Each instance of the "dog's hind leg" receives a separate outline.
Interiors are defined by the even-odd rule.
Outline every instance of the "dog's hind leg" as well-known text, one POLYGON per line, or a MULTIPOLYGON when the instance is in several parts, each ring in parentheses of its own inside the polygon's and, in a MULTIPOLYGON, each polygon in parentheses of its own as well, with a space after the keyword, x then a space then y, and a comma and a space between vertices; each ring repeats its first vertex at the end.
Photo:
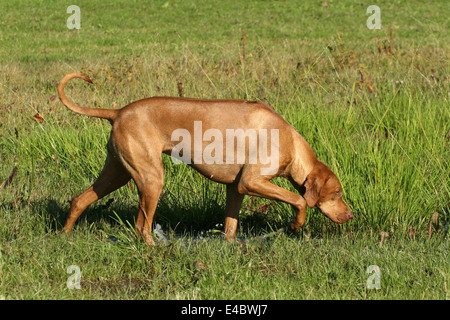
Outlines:
POLYGON ((82 213, 89 205, 105 196, 124 185, 132 178, 118 158, 116 158, 108 154, 103 170, 93 185, 81 194, 73 198, 71 203, 70 212, 66 220, 64 227, 65 233, 69 233, 76 221, 82 213))
POLYGON ((152 246, 154 242, 151 235, 153 219, 163 187, 164 179, 164 170, 161 155, 148 149, 140 148, 135 151, 131 157, 125 157, 124 160, 125 166, 130 173, 137 186, 139 194, 139 211, 136 223, 136 230, 138 234, 142 236, 147 245, 152 246))

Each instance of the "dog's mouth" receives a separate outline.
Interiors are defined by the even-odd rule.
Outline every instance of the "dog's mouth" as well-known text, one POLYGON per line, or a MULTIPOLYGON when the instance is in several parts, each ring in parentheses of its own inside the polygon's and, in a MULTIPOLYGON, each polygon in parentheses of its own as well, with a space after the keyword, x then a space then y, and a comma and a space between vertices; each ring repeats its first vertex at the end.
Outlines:
POLYGON ((354 217, 353 213, 349 210, 344 213, 344 214, 340 216, 342 222, 339 223, 344 223, 354 218, 354 217))
POLYGON ((336 223, 341 224, 345 223, 353 218, 354 218, 354 216, 352 212, 348 209, 345 212, 337 214, 328 214, 322 211, 322 213, 326 216, 331 220, 336 223))

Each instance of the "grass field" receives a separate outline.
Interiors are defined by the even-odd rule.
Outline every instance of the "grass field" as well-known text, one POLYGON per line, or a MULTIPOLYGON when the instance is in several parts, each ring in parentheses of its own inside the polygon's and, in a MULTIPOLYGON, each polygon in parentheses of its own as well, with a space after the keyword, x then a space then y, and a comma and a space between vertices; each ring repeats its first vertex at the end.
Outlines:
MULTIPOLYGON (((69 30, 66 25, 68 4, 60 1, 0 1, 0 284, 0 299, 448 299, 450 295, 449 237, 450 205, 449 8, 444 1, 379 1, 382 29, 370 31, 366 25, 368 4, 349 1, 157 1, 120 1, 76 1, 81 10, 81 29, 69 30), (345 225, 335 225, 315 209, 308 209, 306 224, 298 234, 272 232, 286 226, 294 213, 287 204, 246 196, 240 215, 239 242, 228 244, 221 237, 225 203, 225 190, 184 165, 175 165, 165 156, 165 185, 154 221, 164 230, 164 241, 150 249, 136 239, 133 230, 137 212, 137 189, 132 183, 90 206, 78 221, 70 238, 60 233, 72 198, 90 186, 103 166, 110 126, 106 121, 79 116, 66 109, 57 98, 56 87, 60 79, 69 72, 86 72, 94 81, 93 86, 75 80, 67 85, 66 96, 81 105, 117 108, 135 100, 154 95, 262 100, 273 107, 305 137, 321 160, 328 164, 342 182, 344 197, 356 217, 345 225), (81 269, 81 289, 69 289, 67 268, 74 264, 81 269), (375 265, 380 269, 380 289, 370 289, 366 282, 372 279, 366 268, 375 265)), ((277 185, 293 190, 286 180, 276 179, 277 185)))

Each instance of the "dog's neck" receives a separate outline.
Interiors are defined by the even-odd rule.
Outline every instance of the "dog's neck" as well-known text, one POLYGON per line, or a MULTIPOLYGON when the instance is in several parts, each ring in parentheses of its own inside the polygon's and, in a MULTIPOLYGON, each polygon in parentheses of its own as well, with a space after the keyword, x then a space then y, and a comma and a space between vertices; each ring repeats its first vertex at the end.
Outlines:
POLYGON ((292 150, 293 156, 293 160, 291 166, 290 175, 293 180, 299 185, 303 185, 307 177, 314 167, 318 162, 318 160, 314 152, 308 143, 299 133, 295 131, 293 138, 293 143, 294 145, 292 150))

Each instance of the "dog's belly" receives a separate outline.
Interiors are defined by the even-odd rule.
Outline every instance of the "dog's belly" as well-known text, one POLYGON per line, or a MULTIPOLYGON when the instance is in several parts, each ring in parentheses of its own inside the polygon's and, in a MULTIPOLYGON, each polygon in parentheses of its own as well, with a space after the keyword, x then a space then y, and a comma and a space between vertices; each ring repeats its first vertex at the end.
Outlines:
POLYGON ((207 178, 213 181, 221 183, 228 184, 235 182, 244 164, 189 164, 189 166, 193 168, 207 178))
POLYGON ((243 165, 241 164, 191 164, 190 166, 209 179, 217 182, 227 184, 235 182, 241 170, 243 165))

